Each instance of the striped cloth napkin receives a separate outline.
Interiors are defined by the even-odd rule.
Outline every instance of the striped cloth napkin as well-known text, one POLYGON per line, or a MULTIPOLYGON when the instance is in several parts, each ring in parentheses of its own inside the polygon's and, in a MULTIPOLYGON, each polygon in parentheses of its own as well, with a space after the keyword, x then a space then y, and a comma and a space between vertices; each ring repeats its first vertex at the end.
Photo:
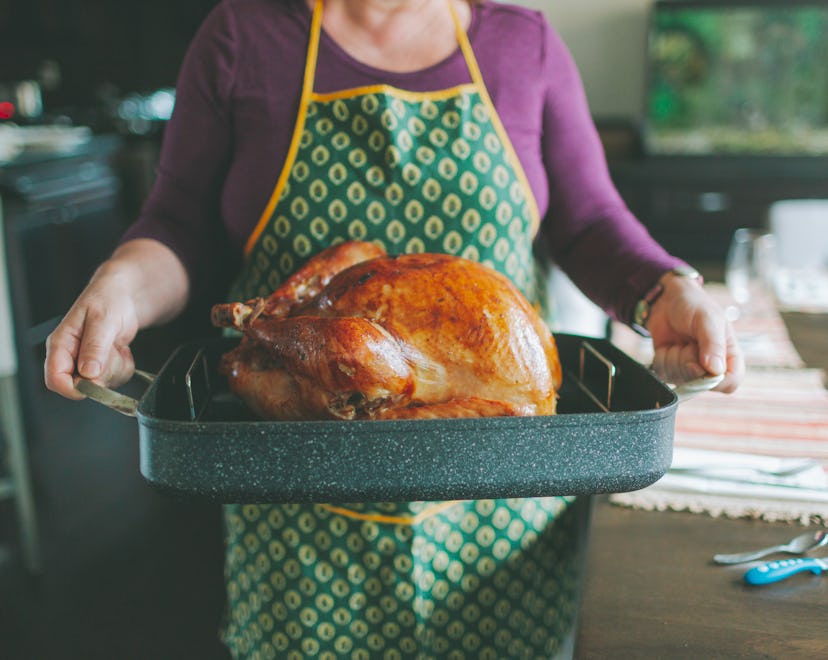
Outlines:
MULTIPOLYGON (((734 320, 734 328, 746 355, 747 371, 743 385, 732 395, 705 393, 681 404, 676 414, 674 459, 670 471, 658 482, 640 491, 612 495, 610 499, 616 504, 654 510, 680 510, 726 516, 796 521, 806 524, 828 524, 828 392, 825 388, 825 374, 820 370, 802 368, 802 361, 791 342, 783 321, 771 301, 734 320), (801 468, 785 475, 784 468, 801 468)), ((624 350, 647 365, 651 359, 653 347, 623 327, 614 328, 613 341, 624 350)), ((723 286, 706 285, 725 308, 730 304, 723 286)))

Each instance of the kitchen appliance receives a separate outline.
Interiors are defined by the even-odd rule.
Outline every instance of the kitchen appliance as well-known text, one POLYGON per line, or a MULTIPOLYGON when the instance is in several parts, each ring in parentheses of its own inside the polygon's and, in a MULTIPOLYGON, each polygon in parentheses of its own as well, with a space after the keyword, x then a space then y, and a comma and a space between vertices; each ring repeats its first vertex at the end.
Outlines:
MULTIPOLYGON (((13 496, 18 509, 24 560, 33 574, 42 568, 27 452, 27 447, 36 445, 41 434, 41 421, 50 411, 42 396, 44 341, 87 282, 98 263, 110 253, 125 226, 119 197, 120 183, 111 161, 120 146, 119 138, 91 137, 68 149, 39 148, 27 150, 0 168, 0 449, 5 448, 8 460, 0 466, 0 497, 13 496)), ((48 127, 22 126, 0 125, 0 141, 5 131, 41 134, 48 127)))
POLYGON ((16 82, 0 83, 0 120, 29 121, 37 120, 43 114, 43 102, 40 84, 33 80, 25 80, 16 82))

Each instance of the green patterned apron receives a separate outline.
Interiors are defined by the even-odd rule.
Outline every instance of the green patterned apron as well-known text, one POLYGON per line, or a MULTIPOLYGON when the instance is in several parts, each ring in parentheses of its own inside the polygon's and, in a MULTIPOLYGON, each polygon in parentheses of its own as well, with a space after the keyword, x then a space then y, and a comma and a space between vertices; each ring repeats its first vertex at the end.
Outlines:
MULTIPOLYGON (((261 505, 225 506, 228 615, 222 637, 235 657, 258 658, 546 658, 554 656, 573 626, 578 576, 571 521, 563 515, 570 501, 567 497, 446 502, 261 505)), ((538 227, 537 207, 523 171, 486 90, 468 39, 451 7, 459 43, 473 82, 437 92, 416 93, 382 85, 318 94, 313 91, 322 15, 322 0, 317 0, 313 14, 302 96, 295 131, 286 162, 272 196, 248 242, 246 261, 230 295, 235 301, 268 295, 312 255, 331 244, 349 239, 374 241, 391 253, 447 252, 485 263, 508 276, 530 300, 539 301, 531 245, 538 227)))

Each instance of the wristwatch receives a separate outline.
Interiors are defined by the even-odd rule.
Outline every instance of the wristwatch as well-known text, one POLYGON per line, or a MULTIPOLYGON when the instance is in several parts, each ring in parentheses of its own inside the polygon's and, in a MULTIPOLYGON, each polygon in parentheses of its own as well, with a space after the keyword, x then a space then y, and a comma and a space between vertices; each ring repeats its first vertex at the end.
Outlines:
MULTIPOLYGON (((648 338, 651 335, 645 326, 650 316, 652 306, 657 301, 664 291, 664 286, 659 277, 659 281, 651 288, 646 293, 635 305, 631 327, 638 333, 648 338)), ((689 278, 695 280, 701 284, 703 281, 702 277, 697 270, 689 266, 678 266, 668 271, 676 276, 689 278)))

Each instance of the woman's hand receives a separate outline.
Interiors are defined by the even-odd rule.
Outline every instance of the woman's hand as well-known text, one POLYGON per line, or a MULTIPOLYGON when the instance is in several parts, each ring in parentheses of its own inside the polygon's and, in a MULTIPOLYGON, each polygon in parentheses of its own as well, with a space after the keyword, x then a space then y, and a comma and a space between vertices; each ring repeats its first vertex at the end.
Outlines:
POLYGON ((132 298, 129 283, 109 261, 102 265, 61 322, 48 338, 46 344, 45 381, 49 389, 71 399, 85 398, 74 388, 76 376, 94 380, 105 385, 116 387, 125 382, 132 376, 134 364, 129 346, 138 331, 136 306, 132 298))
POLYGON ((182 264, 170 250, 156 241, 141 239, 125 243, 97 271, 69 311, 46 341, 45 381, 47 388, 70 399, 83 399, 83 395, 74 388, 78 377, 94 380, 104 385, 116 387, 130 379, 134 370, 134 361, 129 347, 139 329, 171 318, 185 306, 189 288, 187 275, 182 264))
POLYGON ((652 337, 655 353, 652 367, 664 381, 679 384, 705 376, 725 374, 725 378, 714 390, 729 393, 736 389, 744 377, 744 360, 730 323, 721 309, 697 281, 668 272, 661 279, 664 290, 652 307, 647 327, 652 337))

